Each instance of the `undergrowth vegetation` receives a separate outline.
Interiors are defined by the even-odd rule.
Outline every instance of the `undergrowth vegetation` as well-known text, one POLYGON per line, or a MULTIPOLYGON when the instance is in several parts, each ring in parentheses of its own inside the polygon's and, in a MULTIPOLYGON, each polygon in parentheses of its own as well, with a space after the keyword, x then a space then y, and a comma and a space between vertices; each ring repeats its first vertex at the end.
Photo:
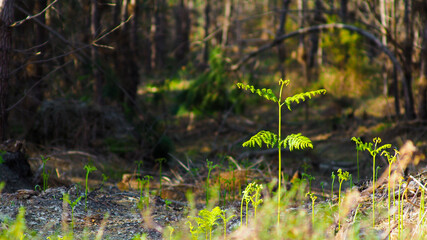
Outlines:
MULTIPOLYGON (((393 154, 388 151, 393 145, 389 144, 380 145, 382 139, 377 137, 371 142, 364 142, 359 138, 353 137, 350 141, 356 142, 357 176, 359 184, 359 158, 363 152, 368 152, 372 158, 372 178, 361 187, 353 186, 352 175, 341 168, 331 173, 331 191, 328 197, 325 193, 324 182, 321 183, 322 189, 317 191, 312 189, 312 182, 316 178, 304 172, 299 179, 290 180, 283 177, 282 166, 282 151, 299 149, 314 148, 311 140, 300 133, 290 134, 285 137, 282 133, 282 107, 286 106, 291 111, 294 105, 318 95, 327 93, 324 89, 300 93, 287 98, 283 97, 283 88, 289 84, 289 80, 279 80, 279 96, 270 89, 259 89, 251 85, 238 83, 236 87, 249 91, 277 104, 278 112, 277 133, 261 130, 241 145, 245 147, 259 147, 276 148, 278 156, 278 175, 269 182, 247 181, 246 176, 244 181, 238 180, 238 173, 231 168, 232 178, 218 177, 218 181, 211 180, 213 169, 223 167, 206 160, 207 176, 203 185, 205 191, 204 206, 196 208, 192 192, 187 193, 186 216, 163 227, 162 233, 164 239, 332 239, 423 239, 427 230, 425 200, 426 182, 422 177, 416 178, 411 176, 404 178, 403 171, 413 160, 414 156, 403 145, 401 152, 395 149, 393 154), (375 160, 381 156, 386 157, 389 168, 379 177, 375 160), (239 200, 235 201, 235 190, 239 190, 239 200), (346 191, 343 186, 346 181, 351 181, 346 191), (335 179, 338 183, 338 192, 334 191, 335 179), (222 199, 224 205, 219 207, 222 199), (240 207, 233 208, 233 204, 240 207)), ((25 226, 25 208, 20 208, 15 220, 7 219, 0 223, 0 240, 13 239, 75 239, 74 234, 74 210, 84 196, 85 212, 88 208, 88 182, 89 173, 97 170, 91 163, 84 166, 86 171, 85 192, 73 201, 68 194, 63 194, 63 202, 71 207, 71 222, 68 231, 49 236, 40 236, 25 226)), ((143 178, 138 178, 139 200, 135 211, 140 211, 142 217, 152 219, 151 203, 150 180, 154 177, 147 175, 143 178)), ((94 239, 108 239, 100 228, 94 239)), ((159 168, 160 184, 158 193, 162 193, 162 167, 159 168)), ((43 173, 46 177, 43 181, 43 191, 47 189, 47 175, 43 169, 43 173)), ((148 239, 147 235, 136 234, 133 239, 148 239)), ((141 162, 137 162, 137 173, 140 174, 141 162)), ((160 167, 165 159, 158 159, 160 167)), ((166 200, 166 210, 171 202, 166 200)), ((46 162, 48 158, 43 158, 43 166, 46 162)), ((0 184, 0 193, 2 188, 4 184, 0 184)))

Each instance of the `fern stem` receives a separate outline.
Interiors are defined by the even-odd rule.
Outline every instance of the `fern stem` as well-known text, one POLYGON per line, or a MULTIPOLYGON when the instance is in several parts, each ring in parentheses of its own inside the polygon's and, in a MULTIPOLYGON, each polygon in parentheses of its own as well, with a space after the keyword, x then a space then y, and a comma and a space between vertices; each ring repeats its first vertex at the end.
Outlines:
POLYGON ((376 188, 375 183, 375 177, 376 179, 375 172, 375 154, 373 157, 373 193, 372 197, 373 203, 372 202, 373 214, 373 227, 375 227, 375 186, 376 188))
POLYGON ((278 207, 277 226, 279 232, 280 230, 280 212, 281 188, 281 121, 282 123, 281 109, 283 104, 281 102, 282 98, 282 94, 283 88, 285 84, 284 82, 280 82, 280 89, 279 98, 277 102, 278 104, 278 130, 278 153, 279 167, 278 186, 278 207))

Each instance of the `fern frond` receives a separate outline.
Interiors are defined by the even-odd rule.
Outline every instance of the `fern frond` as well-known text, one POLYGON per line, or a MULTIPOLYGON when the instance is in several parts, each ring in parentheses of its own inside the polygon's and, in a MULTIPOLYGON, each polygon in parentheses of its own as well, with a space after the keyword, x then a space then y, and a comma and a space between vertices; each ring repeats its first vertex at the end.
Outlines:
POLYGON ((307 148, 313 148, 312 142, 311 141, 308 137, 304 136, 300 133, 296 134, 291 134, 286 137, 282 142, 282 145, 284 148, 289 147, 289 150, 292 151, 295 149, 302 149, 300 150, 307 148))
POLYGON ((238 88, 251 91, 251 93, 255 93, 264 98, 271 101, 276 102, 278 101, 278 99, 275 95, 271 89, 267 89, 265 88, 261 89, 257 89, 252 85, 247 85, 242 83, 238 83, 236 84, 238 88))
POLYGON ((297 94, 293 96, 289 97, 286 98, 285 101, 284 101, 290 111, 291 109, 291 103, 296 102, 298 105, 301 101, 305 101, 306 97, 307 98, 311 99, 312 96, 323 94, 326 94, 326 90, 324 89, 318 89, 320 90, 311 91, 297 94))
POLYGON ((255 135, 253 136, 247 141, 242 144, 243 147, 254 147, 257 145, 261 148, 263 143, 268 147, 266 148, 272 148, 276 145, 277 141, 277 135, 269 131, 266 131, 262 130, 255 135))

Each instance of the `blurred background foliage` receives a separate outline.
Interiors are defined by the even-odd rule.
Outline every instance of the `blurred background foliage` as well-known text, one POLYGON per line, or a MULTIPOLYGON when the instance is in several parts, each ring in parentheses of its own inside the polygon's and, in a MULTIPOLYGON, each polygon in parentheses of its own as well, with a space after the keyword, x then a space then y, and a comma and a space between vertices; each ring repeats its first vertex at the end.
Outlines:
POLYGON ((87 1, 77 0, 63 1, 41 0, 34 1, 14 0, 14 22, 31 15, 40 14, 11 28, 13 52, 9 66, 10 74, 8 93, 8 126, 6 136, 10 138, 23 138, 42 144, 96 148, 100 151, 108 151, 130 158, 153 159, 167 156, 175 147, 174 128, 190 129, 192 119, 212 119, 219 123, 231 113, 236 116, 251 114, 254 119, 260 119, 264 109, 260 107, 259 114, 246 111, 245 106, 261 103, 237 92, 234 86, 235 82, 246 82, 258 87, 277 88, 277 79, 291 78, 292 84, 285 94, 325 87, 329 95, 321 101, 318 113, 334 118, 346 117, 350 114, 362 119, 371 113, 385 112, 392 121, 419 119, 427 119, 426 99, 427 53, 427 4, 422 0, 399 1, 369 0, 343 1, 297 0, 203 0, 99 0, 87 1), (254 54, 236 70, 231 70, 232 66, 247 55, 283 35, 303 28, 328 23, 344 23, 367 31, 392 52, 402 67, 405 79, 395 71, 393 64, 372 41, 357 33, 337 28, 295 36, 259 54, 254 54))

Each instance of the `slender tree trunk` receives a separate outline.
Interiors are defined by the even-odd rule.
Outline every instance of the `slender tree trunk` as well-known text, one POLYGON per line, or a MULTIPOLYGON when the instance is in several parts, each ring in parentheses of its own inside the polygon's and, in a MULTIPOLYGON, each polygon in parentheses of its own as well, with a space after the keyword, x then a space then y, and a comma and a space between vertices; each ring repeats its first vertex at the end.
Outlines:
MULTIPOLYGON (((291 0, 283 0, 282 3, 282 7, 281 11, 279 27, 277 32, 276 37, 283 35, 285 32, 285 27, 287 16, 287 14, 291 0)), ((277 45, 278 54, 279 62, 279 66, 281 73, 282 80, 283 79, 285 79, 285 71, 284 62, 286 58, 286 50, 284 44, 281 43, 277 45)))
POLYGON ((412 88, 412 77, 413 63, 412 59, 414 43, 414 33, 412 19, 413 12, 412 9, 412 0, 404 1, 405 7, 404 21, 405 29, 405 39, 403 45, 403 56, 404 60, 403 69, 405 77, 406 84, 404 84, 404 90, 403 88, 405 100, 405 115, 408 120, 412 120, 412 119, 416 118, 414 107, 414 102, 412 88))
POLYGON ((139 73, 138 69, 139 69, 137 62, 139 57, 138 30, 138 21, 140 16, 139 5, 139 0, 130 0, 130 6, 129 11, 130 11, 129 15, 133 15, 133 16, 130 22, 130 28, 128 29, 129 33, 129 48, 128 46, 129 51, 126 58, 126 65, 128 69, 128 75, 127 84, 123 86, 125 90, 127 95, 124 102, 125 102, 127 106, 133 108, 135 105, 137 93, 137 88, 140 82, 139 73))
POLYGON ((10 77, 10 73, 9 66, 11 49, 12 35, 12 30, 10 26, 13 22, 14 18, 14 0, 2 0, 0 3, 0 136, 2 141, 6 140, 7 128, 7 100, 9 88, 8 82, 10 77))
POLYGON ((385 46, 387 42, 386 30, 387 28, 387 21, 386 17, 387 13, 386 8, 386 0, 380 0, 380 16, 381 24, 382 42, 385 46))
POLYGON ((222 33, 221 48, 222 46, 223 50, 227 43, 228 32, 230 24, 231 6, 231 0, 225 0, 224 13, 224 19, 222 33))
MULTIPOLYGON (((91 49, 92 72, 95 79, 94 88, 94 99, 97 104, 103 104, 103 83, 104 81, 102 73, 99 68, 100 66, 98 54, 98 50, 96 46, 92 45, 91 49)), ((99 36, 100 28, 100 16, 101 18, 100 10, 98 4, 98 0, 91 0, 91 24, 90 28, 93 41, 99 36)))
POLYGON ((343 23, 347 23, 348 19, 347 18, 348 13, 347 6, 348 0, 341 0, 340 9, 339 15, 343 23))
MULTIPOLYGON (((211 9, 210 4, 210 0, 206 0, 205 9, 205 24, 204 29, 205 33, 205 37, 206 39, 209 35, 210 19, 210 13, 211 9)), ((205 40, 203 52, 203 60, 204 64, 208 64, 209 52, 209 41, 207 40, 205 40)))
MULTIPOLYGON (((319 48, 320 34, 319 32, 315 32, 311 34, 310 35, 310 40, 311 44, 310 49, 308 56, 308 67, 310 71, 312 71, 316 64, 316 57, 319 48)), ((324 23, 324 20, 322 16, 323 8, 322 1, 320 0, 316 0, 315 3, 314 23, 310 24, 312 25, 316 25, 324 23)))
MULTIPOLYGON (((304 80, 303 85, 305 89, 308 87, 310 78, 309 68, 307 60, 308 60, 307 53, 308 51, 306 50, 307 46, 305 38, 305 35, 300 35, 299 37, 298 52, 298 62, 301 64, 302 68, 303 76, 304 80)), ((306 16, 305 12, 307 8, 307 0, 298 0, 298 20, 300 29, 304 28, 305 22, 305 16, 306 16)), ((305 119, 306 123, 309 119, 309 102, 304 102, 305 119)))
POLYGON ((160 70, 166 63, 166 59, 167 47, 166 43, 167 33, 167 28, 166 15, 167 5, 164 0, 157 0, 155 5, 154 18, 154 40, 152 43, 154 47, 153 49, 155 56, 155 61, 156 69, 160 70))
POLYGON ((419 108, 418 110, 420 119, 427 120, 427 3, 425 3, 423 10, 421 19, 423 19, 424 27, 423 25, 423 30, 421 30, 422 43, 420 55, 421 67, 420 71, 419 98, 419 108))
MULTIPOLYGON (((400 119, 400 104, 399 84, 397 70, 395 65, 393 65, 393 89, 394 101, 396 117, 398 119, 400 119)), ((397 1, 393 0, 392 9, 391 14, 392 12, 392 21, 393 29, 394 39, 397 39, 397 16, 396 12, 397 8, 397 1)), ((394 46, 394 53, 397 57, 397 47, 395 43, 394 46)))
POLYGON ((269 14, 267 14, 269 10, 268 0, 262 0, 262 13, 264 14, 261 20, 262 28, 261 39, 266 40, 270 39, 269 38, 268 33, 269 25, 269 21, 270 17, 269 14))
POLYGON ((187 61, 186 57, 189 51, 189 43, 191 22, 190 17, 190 12, 185 4, 183 0, 181 0, 180 3, 174 10, 176 29, 176 33, 175 48, 174 52, 175 58, 179 65, 185 65, 187 61))
POLYGON ((142 47, 141 45, 142 53, 142 60, 144 67, 144 69, 147 74, 151 72, 151 68, 152 64, 151 60, 152 52, 151 53, 152 47, 152 42, 150 36, 152 13, 150 5, 145 2, 147 1, 143 1, 141 5, 142 10, 141 11, 142 16, 141 19, 143 19, 142 28, 142 32, 144 36, 142 40, 142 47))
MULTIPOLYGON (((45 43, 48 41, 48 36, 45 28, 39 24, 34 24, 35 32, 35 40, 34 45, 39 46, 36 50, 39 54, 37 55, 36 60, 37 61, 44 59, 46 55, 45 51, 46 51, 45 43)), ((44 84, 40 81, 43 75, 43 64, 36 64, 35 69, 35 74, 31 80, 32 84, 36 84, 32 91, 35 98, 37 102, 33 108, 37 108, 40 104, 43 99, 43 94, 44 84)), ((35 12, 36 14, 40 12, 47 7, 47 0, 40 0, 35 2, 35 12)), ((41 23, 46 24, 46 18, 44 13, 39 16, 38 19, 41 23)))

